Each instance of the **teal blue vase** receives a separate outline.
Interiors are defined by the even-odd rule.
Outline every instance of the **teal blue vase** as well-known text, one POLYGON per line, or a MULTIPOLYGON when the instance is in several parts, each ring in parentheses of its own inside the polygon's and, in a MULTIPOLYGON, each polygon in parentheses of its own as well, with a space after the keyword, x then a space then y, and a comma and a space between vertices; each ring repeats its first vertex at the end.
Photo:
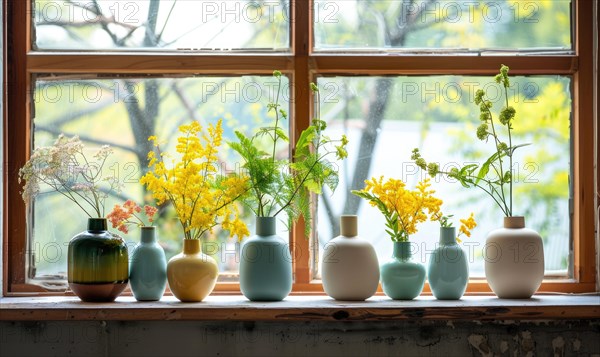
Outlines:
POLYGON ((241 293, 251 301, 281 301, 290 294, 292 287, 292 260, 287 241, 276 235, 276 217, 256 217, 256 235, 242 243, 239 276, 241 293))
POLYGON ((437 299, 444 300, 456 300, 462 297, 467 287, 469 276, 469 271, 465 251, 456 243, 456 231, 455 227, 441 227, 439 245, 433 252, 429 262, 428 279, 432 293, 437 299))
POLYGON ((129 277, 130 286, 134 296, 139 301, 155 301, 160 300, 164 293, 166 287, 167 277, 167 262, 163 248, 158 243, 156 237, 156 231, 155 227, 141 227, 141 239, 134 249, 131 259, 129 277))
POLYGON ((411 300, 420 295, 423 289, 426 276, 426 272, 424 266, 412 259, 412 250, 417 248, 409 242, 394 242, 393 255, 391 260, 381 265, 381 279, 383 292, 389 297, 395 300, 411 300))

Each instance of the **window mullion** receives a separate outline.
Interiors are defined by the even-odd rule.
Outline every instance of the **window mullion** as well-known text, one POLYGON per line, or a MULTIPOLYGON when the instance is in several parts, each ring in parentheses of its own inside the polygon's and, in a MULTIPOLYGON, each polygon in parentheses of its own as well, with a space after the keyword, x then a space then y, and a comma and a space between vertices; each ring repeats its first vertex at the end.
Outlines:
MULTIPOLYGON (((308 55, 309 35, 312 31, 310 11, 310 1, 302 0, 291 0, 292 17, 296 21, 291 21, 292 47, 294 55, 294 66, 291 78, 291 108, 293 121, 291 138, 293 148, 302 130, 308 127, 312 111, 311 98, 309 87, 308 55)), ((310 265, 311 254, 309 248, 309 237, 305 237, 304 232, 303 222, 298 222, 291 231, 291 247, 294 260, 294 274, 295 284, 308 284, 311 278, 310 265)))

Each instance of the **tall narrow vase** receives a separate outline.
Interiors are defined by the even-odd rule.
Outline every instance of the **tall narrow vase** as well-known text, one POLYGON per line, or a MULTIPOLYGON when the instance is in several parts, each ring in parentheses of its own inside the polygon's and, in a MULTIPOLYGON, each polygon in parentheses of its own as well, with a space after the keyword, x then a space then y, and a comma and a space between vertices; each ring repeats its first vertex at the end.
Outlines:
POLYGON ((244 241, 241 247, 240 272, 240 289, 244 296, 253 301, 281 301, 291 292, 292 284, 292 261, 288 243, 282 238, 276 235, 276 217, 256 217, 256 235, 244 241))
POLYGON ((166 287, 167 277, 167 264, 165 254, 163 249, 158 243, 156 237, 156 228, 152 226, 150 227, 141 227, 141 240, 135 247, 131 258, 129 279, 132 292, 135 298, 139 301, 155 301, 160 300, 164 293, 166 287))
POLYGON ((201 252, 200 239, 184 239, 183 252, 170 259, 167 265, 167 275, 169 286, 174 296, 183 302, 200 302, 214 290, 218 276, 218 267, 217 263, 212 257, 201 252))
POLYGON ((329 241, 325 246, 321 264, 321 276, 325 293, 336 300, 364 300, 370 297, 376 292, 379 282, 379 265, 376 253, 372 245, 367 241, 357 236, 358 232, 357 225, 357 215, 345 215, 340 218, 341 235, 329 241))
POLYGON ((544 277, 544 255, 542 238, 537 232, 531 229, 525 228, 525 217, 504 217, 504 228, 497 229, 489 233, 484 248, 485 272, 486 278, 490 287, 499 298, 524 299, 529 298, 537 291, 544 277))
POLYGON ((88 229, 72 238, 68 247, 68 281, 70 289, 83 301, 96 302, 112 302, 126 288, 128 281, 128 250, 124 240, 119 236, 108 231, 106 218, 89 218, 88 223, 88 229))
POLYGON ((426 275, 424 266, 412 259, 412 243, 408 242, 394 242, 393 254, 392 259, 381 266, 381 275, 382 289, 387 296, 395 300, 411 300, 420 295, 423 289, 426 275))
POLYGON ((467 287, 469 276, 469 271, 466 256, 463 250, 456 242, 456 231, 455 227, 441 227, 439 245, 433 252, 429 262, 428 279, 432 293, 437 299, 446 300, 456 300, 462 297, 467 287))

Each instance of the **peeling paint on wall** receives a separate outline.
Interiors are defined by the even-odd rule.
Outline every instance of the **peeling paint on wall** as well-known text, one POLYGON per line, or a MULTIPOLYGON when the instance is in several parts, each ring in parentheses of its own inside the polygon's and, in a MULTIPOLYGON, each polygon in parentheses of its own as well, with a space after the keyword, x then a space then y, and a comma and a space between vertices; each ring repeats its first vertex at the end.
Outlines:
POLYGON ((564 356, 564 351, 565 341, 563 337, 559 336, 555 338, 552 341, 553 352, 555 357, 560 357, 564 356))

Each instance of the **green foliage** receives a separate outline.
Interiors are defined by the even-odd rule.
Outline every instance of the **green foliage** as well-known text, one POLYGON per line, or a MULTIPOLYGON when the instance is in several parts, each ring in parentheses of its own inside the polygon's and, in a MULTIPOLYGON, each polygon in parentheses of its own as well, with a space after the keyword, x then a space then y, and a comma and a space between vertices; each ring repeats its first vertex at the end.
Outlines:
POLYGON ((393 242, 409 242, 409 237, 408 233, 404 230, 402 225, 399 221, 399 217, 398 212, 389 210, 385 203, 381 201, 378 197, 371 193, 359 190, 352 190, 352 194, 353 194, 370 202, 374 202, 377 207, 382 213, 386 221, 385 225, 386 227, 385 231, 389 236, 393 242))
POLYGON ((513 157, 515 150, 528 144, 512 145, 512 138, 513 123, 517 110, 508 104, 508 88, 510 88, 510 80, 508 75, 509 67, 502 65, 499 74, 495 76, 495 81, 503 87, 506 101, 498 116, 498 123, 494 121, 494 117, 491 111, 493 104, 487 97, 487 93, 481 89, 475 93, 475 104, 479 106, 480 110, 479 116, 481 123, 476 132, 478 139, 487 141, 491 138, 495 147, 495 151, 482 165, 474 164, 465 165, 459 169, 454 168, 449 171, 440 171, 436 164, 427 163, 416 147, 413 151, 412 158, 421 169, 426 170, 431 176, 444 175, 457 180, 463 187, 468 188, 475 187, 479 188, 489 195, 501 209, 506 216, 513 216, 513 176, 512 172, 513 162, 513 157), (508 144, 501 140, 498 124, 506 128, 508 144), (508 193, 504 192, 508 189, 508 193))
MULTIPOLYGON (((333 163, 328 160, 329 156, 334 155, 340 160, 347 156, 345 147, 348 142, 344 135, 340 140, 334 140, 322 134, 326 127, 326 123, 319 119, 314 119, 309 127, 300 133, 292 160, 276 158, 276 149, 278 141, 289 143, 289 139, 280 126, 282 120, 287 120, 287 113, 280 107, 279 100, 281 88, 281 72, 274 70, 274 76, 278 81, 275 101, 267 105, 267 113, 274 113, 275 119, 274 125, 260 128, 251 138, 236 130, 237 142, 229 142, 230 147, 238 153, 244 161, 243 168, 249 177, 248 193, 242 200, 258 217, 276 216, 285 210, 288 217, 288 228, 302 216, 304 219, 306 236, 311 232, 311 194, 322 194, 324 184, 334 191, 338 183, 338 173, 333 163), (267 139, 267 147, 272 146, 272 152, 267 152, 258 148, 263 147, 267 139)), ((319 100, 318 88, 311 82, 311 89, 319 100)))

